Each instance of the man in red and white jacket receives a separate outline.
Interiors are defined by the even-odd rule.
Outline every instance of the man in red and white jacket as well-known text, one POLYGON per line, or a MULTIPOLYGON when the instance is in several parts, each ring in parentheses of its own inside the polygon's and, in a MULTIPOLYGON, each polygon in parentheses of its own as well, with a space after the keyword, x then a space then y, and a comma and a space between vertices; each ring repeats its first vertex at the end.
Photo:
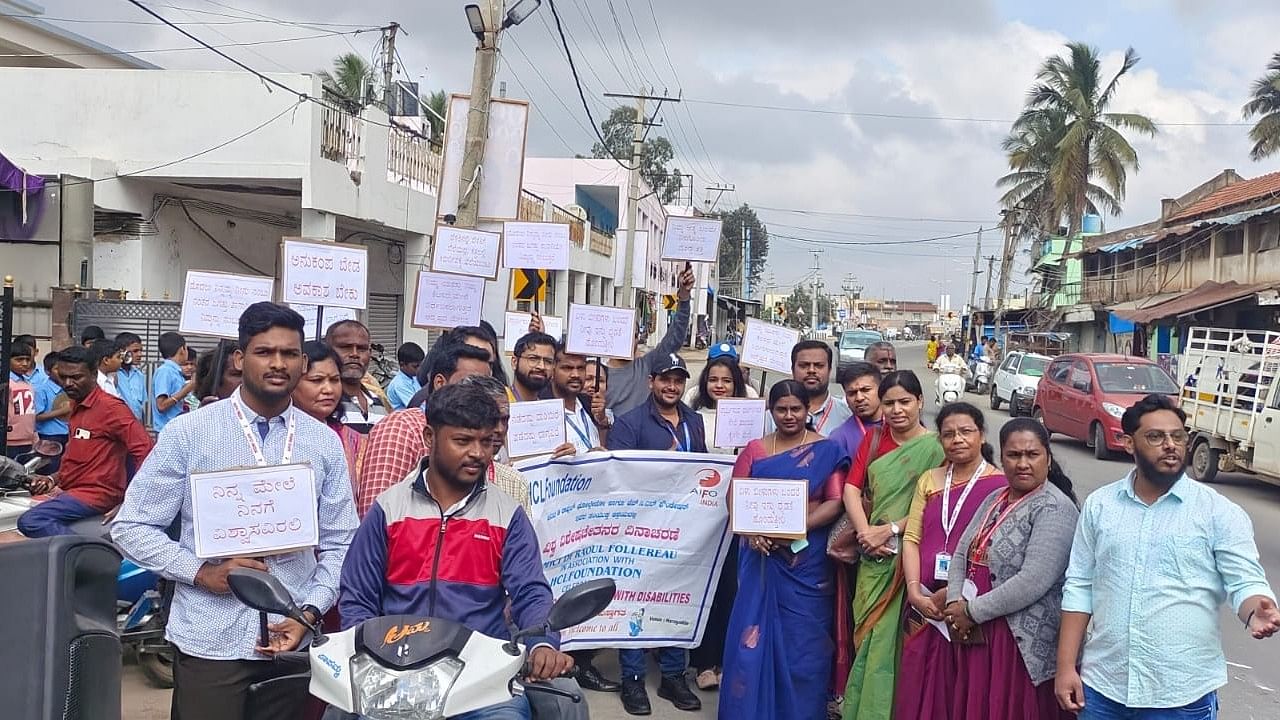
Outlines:
MULTIPOLYGON (((520 627, 544 626, 554 599, 542 569, 540 546, 529 518, 516 500, 486 481, 493 458, 492 436, 500 418, 495 399, 478 386, 452 385, 439 389, 428 404, 425 443, 429 453, 407 478, 380 495, 365 517, 348 552, 341 576, 339 608, 344 628, 374 617, 398 613, 446 618, 491 637, 510 639, 504 613, 509 600, 514 623, 520 627)), ((572 658, 558 651, 558 633, 530 639, 530 679, 545 680, 561 676, 573 666, 572 658)), ((522 695, 503 705, 467 714, 466 720, 500 717, 528 717, 528 703, 522 695)))

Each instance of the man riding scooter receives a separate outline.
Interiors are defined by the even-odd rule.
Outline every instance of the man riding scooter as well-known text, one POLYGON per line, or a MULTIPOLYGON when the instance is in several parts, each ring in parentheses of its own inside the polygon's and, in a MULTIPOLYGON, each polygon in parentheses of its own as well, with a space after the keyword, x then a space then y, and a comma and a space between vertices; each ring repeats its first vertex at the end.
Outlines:
POLYGON ((938 358, 933 365, 934 372, 939 374, 935 387, 935 399, 939 405, 959 400, 963 394, 965 386, 965 378, 970 372, 964 359, 959 353, 957 346, 953 344, 948 346, 946 354, 938 358))

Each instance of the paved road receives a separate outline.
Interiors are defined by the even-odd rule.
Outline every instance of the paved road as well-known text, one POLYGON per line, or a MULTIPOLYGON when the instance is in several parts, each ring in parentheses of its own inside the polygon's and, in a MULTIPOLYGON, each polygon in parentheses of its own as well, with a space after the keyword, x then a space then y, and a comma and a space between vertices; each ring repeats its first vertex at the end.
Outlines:
MULTIPOLYGON (((1230 682, 1221 692, 1222 717, 1256 720, 1280 717, 1280 638, 1267 641, 1256 641, 1249 637, 1229 610, 1223 610, 1221 629, 1227 658, 1230 663, 1230 682)), ((1271 532, 1280 526, 1280 488, 1259 483, 1247 475, 1220 475, 1215 487, 1247 510, 1253 520, 1264 565, 1273 583, 1280 587, 1280 532, 1271 532)), ((1077 495, 1083 497, 1097 488, 1122 476, 1129 469, 1125 461, 1097 461, 1082 443, 1057 437, 1053 441, 1055 455, 1075 484, 1077 495)), ((130 720, 158 720, 168 717, 169 693, 148 687, 135 667, 126 667, 124 690, 124 717, 130 720)), ((932 374, 923 370, 923 343, 900 345, 900 368, 918 371, 925 386, 930 422, 936 409, 932 400, 932 374)), ((699 713, 679 712, 658 698, 654 687, 651 692, 655 718, 711 718, 715 716, 715 693, 701 693, 705 708, 699 713)), ((592 717, 601 720, 621 720, 626 717, 616 696, 588 694, 592 717)), ((985 411, 992 440, 1008 417, 1006 411, 989 411, 985 398, 969 395, 967 399, 985 411)), ((703 364, 689 355, 691 370, 696 378, 703 364)), ((603 666, 609 675, 617 677, 617 667, 611 663, 603 666)), ((655 684, 656 670, 651 672, 651 685, 655 684)))

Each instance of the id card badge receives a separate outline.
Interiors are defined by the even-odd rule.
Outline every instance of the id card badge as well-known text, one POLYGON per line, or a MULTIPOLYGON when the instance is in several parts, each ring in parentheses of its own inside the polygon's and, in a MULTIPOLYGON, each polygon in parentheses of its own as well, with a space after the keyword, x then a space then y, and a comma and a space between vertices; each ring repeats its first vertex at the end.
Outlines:
POLYGON ((951 555, 946 553, 939 553, 935 555, 934 570, 934 580, 944 582, 948 580, 951 555))

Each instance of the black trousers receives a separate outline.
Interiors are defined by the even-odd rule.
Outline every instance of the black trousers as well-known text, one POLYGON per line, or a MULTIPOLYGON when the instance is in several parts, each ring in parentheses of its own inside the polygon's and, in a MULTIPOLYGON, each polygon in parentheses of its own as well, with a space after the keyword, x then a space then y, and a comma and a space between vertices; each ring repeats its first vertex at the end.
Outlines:
POLYGON ((728 626, 738 588, 738 538, 732 537, 730 542, 724 565, 715 592, 701 644, 690 651, 690 665, 697 672, 722 666, 728 626))
POLYGON ((172 697, 171 720, 294 720, 301 717, 308 695, 306 680, 271 683, 256 689, 250 704, 250 685, 306 671, 306 664, 269 660, 210 660, 194 657, 178 651, 174 667, 175 685, 172 697))

